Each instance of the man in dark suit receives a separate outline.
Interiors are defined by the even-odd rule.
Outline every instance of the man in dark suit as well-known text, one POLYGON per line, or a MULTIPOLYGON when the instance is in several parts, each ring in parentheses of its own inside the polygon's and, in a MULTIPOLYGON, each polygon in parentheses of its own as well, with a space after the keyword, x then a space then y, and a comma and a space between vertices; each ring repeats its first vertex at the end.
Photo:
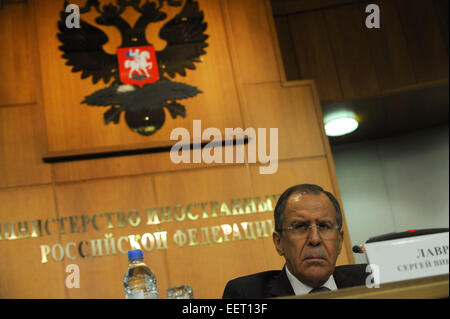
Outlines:
POLYGON ((223 298, 254 299, 306 294, 318 291, 335 290, 348 287, 364 285, 366 276, 366 265, 358 265, 334 266, 342 247, 343 236, 342 225, 342 213, 338 202, 332 194, 324 190, 320 186, 309 184, 302 184, 290 187, 280 197, 274 210, 275 228, 273 235, 273 242, 278 253, 285 258, 286 263, 282 270, 264 272, 234 279, 228 282, 223 293, 223 298))

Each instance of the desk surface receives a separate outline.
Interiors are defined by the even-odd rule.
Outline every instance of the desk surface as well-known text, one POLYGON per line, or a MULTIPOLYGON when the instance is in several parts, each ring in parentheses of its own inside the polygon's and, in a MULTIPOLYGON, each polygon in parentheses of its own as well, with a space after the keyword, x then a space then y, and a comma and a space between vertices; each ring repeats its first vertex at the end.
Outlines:
POLYGON ((437 276, 404 281, 381 284, 379 288, 368 288, 363 286, 347 288, 329 292, 323 292, 307 295, 283 297, 286 299, 424 299, 447 298, 449 297, 449 274, 437 276))

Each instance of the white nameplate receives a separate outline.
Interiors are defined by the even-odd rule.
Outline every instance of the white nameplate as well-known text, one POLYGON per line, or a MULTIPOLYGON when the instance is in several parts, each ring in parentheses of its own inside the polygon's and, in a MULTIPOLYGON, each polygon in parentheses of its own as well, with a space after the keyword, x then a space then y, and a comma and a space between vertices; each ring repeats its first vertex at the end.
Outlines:
POLYGON ((380 283, 399 281, 445 274, 449 274, 449 232, 440 233, 385 241, 370 243, 364 245, 369 263, 379 266, 379 276, 380 283))

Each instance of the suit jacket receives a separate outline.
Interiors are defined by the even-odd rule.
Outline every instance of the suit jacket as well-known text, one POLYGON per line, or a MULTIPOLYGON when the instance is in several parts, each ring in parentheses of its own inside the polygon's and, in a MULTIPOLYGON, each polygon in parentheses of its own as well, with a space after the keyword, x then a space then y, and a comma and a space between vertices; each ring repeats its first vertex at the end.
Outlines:
MULTIPOLYGON (((268 271, 255 274, 234 279, 228 282, 224 290, 222 298, 233 299, 257 299, 270 298, 295 295, 294 291, 287 276, 284 267, 282 270, 268 271)), ((365 271, 367 264, 358 264, 354 265, 337 266, 334 271, 333 276, 339 290, 340 289, 349 287, 365 285, 365 281, 368 274, 365 271)))

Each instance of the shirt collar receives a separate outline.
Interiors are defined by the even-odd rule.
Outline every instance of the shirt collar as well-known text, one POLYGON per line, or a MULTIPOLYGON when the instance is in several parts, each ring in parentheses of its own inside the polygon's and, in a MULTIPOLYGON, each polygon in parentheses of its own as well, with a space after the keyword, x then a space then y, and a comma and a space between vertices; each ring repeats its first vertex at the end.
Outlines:
MULTIPOLYGON (((313 288, 303 283, 299 280, 293 275, 290 272, 287 266, 285 266, 286 274, 291 285, 295 293, 295 295, 301 295, 308 294, 313 288)), ((322 286, 325 287, 329 288, 331 290, 336 290, 338 289, 336 283, 335 283, 333 275, 331 275, 328 279, 322 286)))

